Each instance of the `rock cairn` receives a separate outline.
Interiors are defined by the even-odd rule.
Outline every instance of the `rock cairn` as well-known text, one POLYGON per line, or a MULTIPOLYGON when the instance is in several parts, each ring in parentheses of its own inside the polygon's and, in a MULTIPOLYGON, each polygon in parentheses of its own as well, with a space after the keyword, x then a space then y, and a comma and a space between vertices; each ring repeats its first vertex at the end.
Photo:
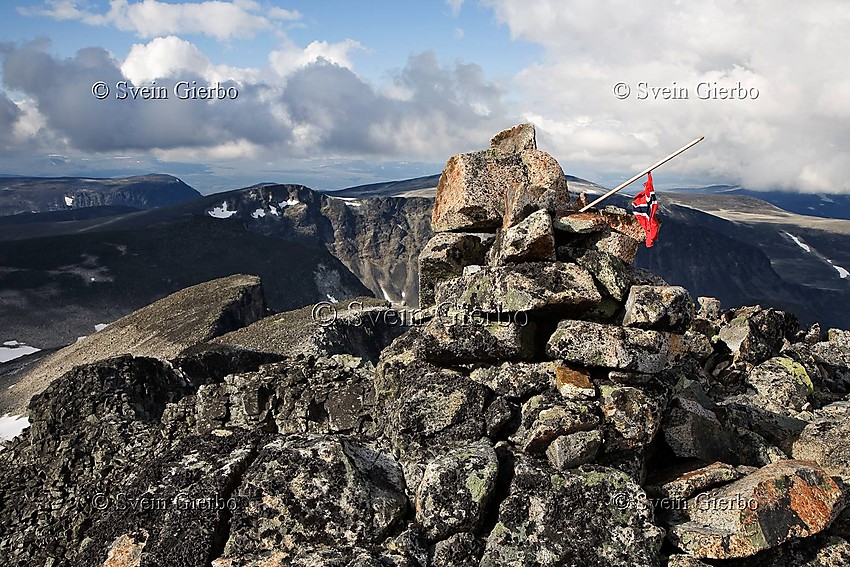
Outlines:
MULTIPOLYGON (((423 308, 409 319, 374 298, 339 304, 332 315, 312 308, 266 317, 216 338, 204 337, 177 356, 163 350, 133 357, 120 345, 56 378, 28 406, 32 426, 0 451, 0 561, 3 565, 88 566, 509 567, 570 566, 705 566, 836 567, 850 564, 850 517, 846 510, 850 471, 850 332, 800 327, 793 315, 756 306, 724 311, 717 300, 701 297, 695 306, 687 291, 631 266, 643 236, 632 216, 615 206, 580 214, 573 209, 565 178, 555 159, 537 150, 533 126, 521 125, 496 135, 489 150, 452 157, 441 179, 432 222, 437 233, 420 254, 423 308)), ((245 280, 258 305, 264 303, 258 282, 245 280)), ((148 328, 152 341, 165 340, 169 328, 148 328)), ((202 289, 228 289, 224 279, 202 289)))

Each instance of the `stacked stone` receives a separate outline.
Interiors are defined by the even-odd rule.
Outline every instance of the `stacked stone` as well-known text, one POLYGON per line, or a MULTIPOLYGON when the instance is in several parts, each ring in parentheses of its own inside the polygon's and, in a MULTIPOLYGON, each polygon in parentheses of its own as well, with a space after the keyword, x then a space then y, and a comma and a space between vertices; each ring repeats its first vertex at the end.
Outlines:
MULTIPOLYGON (((632 215, 614 206, 583 213, 572 210, 565 176, 553 158, 537 150, 533 126, 524 124, 498 134, 488 150, 451 157, 440 180, 432 220, 435 235, 420 255, 420 305, 434 313, 427 325, 413 329, 385 350, 377 368, 375 386, 380 428, 402 467, 417 519, 428 544, 450 550, 460 544, 478 551, 469 565, 502 565, 563 564, 648 565, 660 563, 663 537, 687 554, 703 558, 743 557, 825 529, 842 507, 839 485, 818 465, 771 457, 768 441, 747 453, 734 453, 758 435, 739 423, 722 423, 726 436, 699 435, 677 412, 717 419, 714 404, 697 383, 759 381, 757 353, 775 355, 796 329, 784 313, 757 309, 718 325, 719 303, 704 298, 698 312, 686 290, 631 267, 644 233, 632 215), (693 506, 710 488, 725 484, 725 496, 760 498, 760 507, 749 515, 695 513, 656 517, 647 493, 671 499, 659 486, 686 486, 674 497, 693 506), (793 522, 776 521, 783 501, 801 497, 824 512, 818 516, 792 506, 793 522), (691 463, 661 484, 655 458, 691 463), (714 454, 695 454, 688 442, 695 440, 722 450, 714 454), (746 539, 754 525, 770 535, 746 539), (627 547, 612 544, 612 533, 631 542, 627 547), (779 488, 770 497, 763 495, 765 482, 779 488)), ((801 390, 791 387, 786 397, 791 400, 801 390)), ((770 367, 761 382, 775 380, 770 367)))

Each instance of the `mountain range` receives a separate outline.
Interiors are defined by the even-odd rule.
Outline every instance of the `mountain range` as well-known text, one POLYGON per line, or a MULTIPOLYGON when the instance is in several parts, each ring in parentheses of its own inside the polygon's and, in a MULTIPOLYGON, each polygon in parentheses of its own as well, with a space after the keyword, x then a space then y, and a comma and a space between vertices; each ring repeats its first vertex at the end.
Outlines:
MULTIPOLYGON (((8 214, 15 209, 7 199, 0 219, 0 296, 4 307, 0 313, 3 341, 18 341, 44 349, 65 345, 128 313, 187 286, 235 273, 258 274, 265 280, 268 307, 280 312, 320 301, 338 301, 367 294, 399 304, 418 305, 417 256, 431 235, 430 217, 438 176, 360 186, 325 194, 303 186, 265 184, 204 197, 173 177, 155 175, 119 180, 101 180, 87 188, 80 179, 20 180, 1 178, 18 193, 33 188, 26 208, 43 212, 8 214), (74 206, 61 208, 63 195, 74 195, 74 206)), ((850 220, 816 218, 785 211, 761 199, 714 187, 703 191, 659 192, 663 225, 658 245, 640 250, 635 265, 654 271, 671 283, 684 285, 695 296, 716 296, 728 307, 757 303, 795 311, 804 323, 819 321, 825 326, 850 327, 850 278, 850 220)), ((605 189, 591 182, 567 176, 571 193, 599 194, 605 189)), ((614 196, 610 204, 627 206, 628 197, 614 196)), ((839 204, 841 196, 828 197, 839 204)))

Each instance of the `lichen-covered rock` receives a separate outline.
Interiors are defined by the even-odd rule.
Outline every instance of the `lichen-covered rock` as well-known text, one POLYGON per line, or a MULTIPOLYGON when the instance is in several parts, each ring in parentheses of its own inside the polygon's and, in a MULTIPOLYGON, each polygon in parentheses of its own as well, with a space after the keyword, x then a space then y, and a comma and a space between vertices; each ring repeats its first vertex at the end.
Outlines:
POLYGON ((601 398, 600 405, 607 432, 606 439, 606 451, 633 449, 648 445, 654 438, 661 425, 662 414, 666 406, 667 400, 664 392, 645 386, 641 388, 613 385, 600 385, 601 398))
POLYGON ((552 441, 561 436, 580 431, 587 431, 598 427, 599 419, 591 404, 564 400, 550 390, 542 394, 533 396, 522 405, 520 427, 510 438, 517 448, 526 453, 543 453, 552 441))
POLYGON ((518 457, 509 493, 500 506, 498 521, 490 534, 480 563, 481 567, 513 566, 520 567, 554 567, 564 565, 603 565, 611 567, 660 564, 659 552, 664 532, 653 524, 652 506, 640 487, 619 471, 598 467, 556 472, 518 457))
POLYGON ((614 230, 609 229, 598 235, 592 238, 593 248, 600 252, 609 254, 620 260, 626 265, 630 266, 634 261, 637 252, 642 241, 634 239, 633 237, 614 230))
POLYGON ((721 327, 719 334, 720 338, 734 355, 736 360, 757 364, 779 353, 783 343, 785 327, 785 318, 783 313, 770 309, 755 308, 743 308, 738 310, 734 319, 721 327))
POLYGON ((601 232, 606 229, 608 225, 603 217, 595 212, 587 212, 583 213, 577 212, 573 212, 567 215, 556 217, 553 221, 553 227, 557 230, 572 234, 587 234, 601 232))
POLYGON ((788 357, 774 357, 755 366, 748 374, 745 381, 757 392, 750 402, 778 413, 797 412, 801 411, 814 391, 814 386, 805 368, 797 362, 788 357))
POLYGON ((417 487, 428 459, 441 453, 442 448, 479 441, 485 434, 486 423, 485 408, 489 394, 487 388, 473 381, 458 371, 440 368, 412 357, 406 350, 396 354, 388 353, 378 366, 375 376, 377 415, 384 438, 389 442, 405 468, 405 474, 410 487, 417 487))
POLYGON ((581 431, 557 437, 549 446, 546 451, 549 462, 555 469, 562 470, 573 468, 593 461, 602 445, 602 434, 598 429, 589 431, 581 431))
POLYGON ((404 479, 401 468, 393 457, 369 445, 337 438, 303 434, 275 439, 261 448, 257 457, 245 474, 234 496, 244 503, 233 511, 229 538, 224 549, 223 559, 234 558, 240 563, 261 561, 274 554, 278 560, 271 565, 286 565, 288 559, 311 549, 330 549, 346 554, 380 542, 404 515, 407 507, 404 479))
POLYGON ((495 489, 498 472, 498 462, 495 451, 488 441, 483 441, 452 450, 430 461, 425 468, 422 480, 417 490, 414 504, 416 520, 429 540, 436 541, 461 532, 473 532, 480 527, 495 489))
POLYGON ((484 265, 486 253, 494 238, 493 234, 479 233, 437 233, 426 244, 419 256, 419 305, 424 308, 435 303, 434 293, 437 282, 461 275, 464 267, 472 265, 484 265))
POLYGON ((715 486, 727 484, 741 478, 744 474, 739 467, 719 462, 715 462, 709 465, 678 474, 673 478, 666 480, 658 486, 653 487, 652 493, 671 500, 684 500, 715 486))
POLYGON ((683 333, 688 328, 692 321, 694 308, 689 293, 685 288, 678 286, 645 286, 641 285, 631 287, 625 306, 624 326, 648 329, 662 330, 683 333))
POLYGON ((523 185, 507 185, 505 192, 505 213, 503 219, 502 227, 506 229, 517 224, 532 213, 538 210, 545 210, 554 215, 565 212, 569 207, 569 196, 567 180, 558 162, 550 155, 544 152, 535 150, 526 150, 517 155, 519 158, 526 176, 527 184, 523 185))
POLYGON ((545 210, 540 210, 531 214, 523 220, 505 230, 501 234, 502 241, 499 250, 499 263, 513 262, 550 261, 555 261, 555 243, 551 215, 545 210))
POLYGON ((684 458, 697 458, 710 462, 715 461, 738 463, 739 456, 735 454, 732 433, 720 422, 716 406, 695 382, 688 381, 686 386, 672 399, 663 419, 662 428, 665 440, 677 457, 684 458))
POLYGON ((752 556, 760 551, 777 546, 787 541, 815 534, 827 528, 841 508, 841 490, 825 471, 812 462, 786 460, 766 466, 747 476, 710 493, 698 495, 689 501, 687 512, 690 521, 672 526, 671 537, 676 545, 691 555, 700 558, 721 559, 752 556))
MULTIPOLYGON (((580 315, 600 303, 601 296, 588 272, 575 264, 551 262, 530 262, 496 267, 488 267, 474 273, 439 283, 436 289, 436 300, 438 307, 449 306, 487 313, 515 313, 541 311, 565 315, 580 315)), ((514 318, 519 322, 525 318, 514 318)))
POLYGON ((519 322, 511 321, 502 321, 497 318, 470 318, 466 312, 450 312, 445 314, 439 314, 424 327, 416 327, 401 337, 395 344, 397 348, 408 348, 416 357, 438 364, 455 364, 504 361, 521 361, 533 359, 537 351, 535 344, 536 324, 523 319, 519 322))
POLYGON ((711 297, 699 296, 697 300, 699 307, 697 314, 700 317, 709 321, 714 321, 720 318, 721 314, 721 303, 718 299, 711 297))
POLYGON ((511 363, 507 362, 499 365, 481 365, 472 370, 469 378, 486 386, 498 394, 512 398, 526 398, 527 396, 540 393, 551 387, 556 377, 559 366, 556 362, 528 363, 511 363))
POLYGON ((553 213, 565 211, 570 205, 566 178, 556 160, 544 152, 529 148, 527 128, 519 128, 499 134, 492 149, 452 156, 448 161, 439 180, 431 222, 434 232, 468 231, 511 227, 536 210, 545 209, 553 213))
POLYGON ((835 403, 815 411, 813 421, 804 428, 797 439, 793 441, 792 456, 796 459, 815 461, 831 474, 841 477, 846 483, 850 484, 850 402, 845 401, 835 403))
POLYGON ((634 281, 631 267, 614 255, 594 249, 590 249, 567 247, 558 247, 558 259, 574 262, 590 272, 601 290, 611 297, 619 302, 625 299, 634 281))
POLYGON ((484 545, 482 541, 469 533, 458 533, 434 545, 433 554, 431 558, 431 567, 478 567, 484 545))
POLYGON ((374 365, 357 358, 345 355, 335 355, 331 357, 313 358, 298 357, 280 363, 264 366, 256 372, 232 374, 224 378, 224 382, 203 386, 197 391, 193 422, 198 433, 205 433, 221 427, 238 427, 288 433, 310 432, 359 434, 368 437, 374 435, 374 365))
POLYGON ((551 358, 560 359, 590 367, 602 367, 646 373, 656 373, 664 369, 667 364, 670 347, 670 334, 662 332, 630 328, 584 321, 564 320, 559 323, 556 330, 547 343, 546 352, 551 358))

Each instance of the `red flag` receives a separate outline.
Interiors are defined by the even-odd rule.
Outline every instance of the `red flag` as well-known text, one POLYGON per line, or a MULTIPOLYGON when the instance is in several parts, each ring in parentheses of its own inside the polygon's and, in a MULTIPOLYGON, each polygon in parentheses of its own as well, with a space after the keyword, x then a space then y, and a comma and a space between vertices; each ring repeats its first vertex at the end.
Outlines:
POLYGON ((659 223, 656 217, 658 206, 652 180, 651 172, 649 172, 647 181, 645 182, 644 191, 635 196, 633 203, 633 211, 644 230, 646 235, 646 247, 652 247, 658 235, 659 223))

